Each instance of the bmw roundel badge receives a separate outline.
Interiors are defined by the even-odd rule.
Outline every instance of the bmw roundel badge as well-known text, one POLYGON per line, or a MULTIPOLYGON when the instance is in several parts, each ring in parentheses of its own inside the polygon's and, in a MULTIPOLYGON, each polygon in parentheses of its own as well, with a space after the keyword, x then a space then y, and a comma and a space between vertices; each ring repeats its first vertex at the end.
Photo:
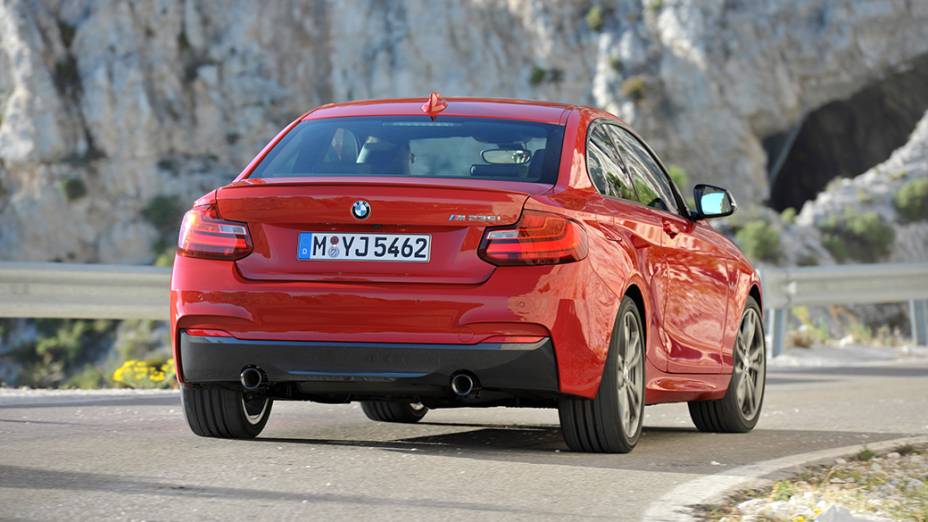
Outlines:
POLYGON ((353 216, 358 219, 365 219, 370 215, 371 209, 370 205, 367 201, 363 200, 357 200, 352 206, 351 211, 353 216))

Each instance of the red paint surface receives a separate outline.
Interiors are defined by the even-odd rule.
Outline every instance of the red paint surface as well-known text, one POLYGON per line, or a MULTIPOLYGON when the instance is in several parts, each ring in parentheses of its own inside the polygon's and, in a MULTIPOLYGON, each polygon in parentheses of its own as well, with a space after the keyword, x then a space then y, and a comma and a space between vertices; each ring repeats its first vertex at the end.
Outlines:
POLYGON ((598 194, 588 178, 585 162, 587 127, 598 118, 620 121, 606 112, 575 106, 510 100, 449 98, 439 115, 526 120, 565 125, 564 142, 556 185, 478 180, 345 178, 247 179, 252 169, 294 124, 305 119, 368 116, 422 116, 422 99, 372 101, 323 106, 304 115, 279 134, 232 183, 198 201, 216 205, 221 218, 248 223, 254 252, 237 262, 177 256, 171 284, 171 317, 175 343, 180 329, 219 330, 241 339, 475 344, 481 342, 517 342, 551 336, 556 354, 561 392, 592 398, 598 389, 613 324, 623 294, 636 291, 642 296, 647 348, 647 403, 719 398, 724 394, 731 370, 732 346, 747 294, 760 284, 753 268, 735 247, 708 224, 598 194), (582 226, 588 248, 581 261, 539 266, 495 266, 479 258, 478 249, 488 225, 475 222, 448 224, 448 214, 489 214, 501 216, 495 226, 515 224, 526 209, 559 214, 582 226), (432 260, 427 264, 336 262, 310 270, 295 257, 298 232, 305 230, 432 234, 432 260), (369 219, 359 223, 349 213, 350 205, 357 199, 366 199, 374 209, 369 219))

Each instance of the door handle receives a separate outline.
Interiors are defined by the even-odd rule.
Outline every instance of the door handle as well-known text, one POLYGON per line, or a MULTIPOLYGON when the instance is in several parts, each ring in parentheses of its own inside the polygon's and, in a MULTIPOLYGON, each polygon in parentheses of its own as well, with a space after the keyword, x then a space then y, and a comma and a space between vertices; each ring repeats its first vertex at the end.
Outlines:
POLYGON ((672 222, 668 221, 663 221, 662 226, 663 230, 670 238, 674 238, 680 231, 672 222))

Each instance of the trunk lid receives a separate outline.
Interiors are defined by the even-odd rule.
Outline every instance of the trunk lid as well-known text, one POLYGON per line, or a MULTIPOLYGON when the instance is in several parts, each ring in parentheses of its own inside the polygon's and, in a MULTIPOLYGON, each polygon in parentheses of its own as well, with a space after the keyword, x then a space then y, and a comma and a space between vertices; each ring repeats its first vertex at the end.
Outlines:
POLYGON ((247 223, 254 246, 253 253, 235 263, 243 278, 254 280, 408 283, 475 284, 485 281, 495 268, 478 257, 478 249, 486 227, 517 223, 528 196, 548 190, 550 186, 531 183, 442 179, 325 178, 302 178, 242 180, 219 190, 217 194, 218 211, 222 218, 247 223), (427 235, 430 239, 430 254, 427 262, 299 259, 300 235, 307 232, 317 234, 404 234, 427 235), (370 208, 369 216, 360 220, 351 213, 356 201, 366 201, 370 208))

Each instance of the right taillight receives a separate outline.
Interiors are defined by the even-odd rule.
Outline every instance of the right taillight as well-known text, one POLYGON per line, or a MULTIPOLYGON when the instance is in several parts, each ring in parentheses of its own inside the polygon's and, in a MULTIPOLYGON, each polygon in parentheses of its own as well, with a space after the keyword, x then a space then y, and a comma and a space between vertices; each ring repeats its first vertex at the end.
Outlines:
POLYGON ((246 256, 252 251, 252 245, 246 223, 223 220, 219 218, 214 205, 194 207, 185 214, 180 230, 178 241, 178 255, 190 257, 211 259, 236 260, 246 256))
POLYGON ((526 210, 517 224, 509 227, 491 229, 487 231, 480 246, 479 256, 486 261, 495 265, 505 266, 514 265, 540 265, 564 263, 578 261, 587 256, 588 247, 585 232, 580 224, 561 215, 538 211, 526 210))

